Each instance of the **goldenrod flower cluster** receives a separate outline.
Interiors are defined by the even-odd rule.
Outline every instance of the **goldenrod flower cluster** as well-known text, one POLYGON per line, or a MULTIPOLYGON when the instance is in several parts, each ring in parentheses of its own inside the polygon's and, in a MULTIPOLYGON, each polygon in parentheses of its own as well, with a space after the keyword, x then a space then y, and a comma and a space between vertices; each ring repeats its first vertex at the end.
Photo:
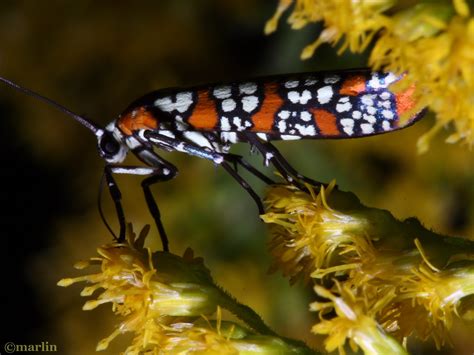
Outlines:
POLYGON ((98 248, 99 256, 76 264, 76 268, 81 269, 95 265, 100 267, 100 272, 74 278, 65 278, 57 284, 65 287, 78 282, 87 282, 91 284, 83 289, 81 296, 91 296, 97 291, 102 290, 95 300, 86 301, 83 310, 91 310, 103 304, 110 303, 120 322, 115 331, 98 343, 97 351, 107 349, 111 341, 121 334, 132 333, 134 337, 131 345, 125 350, 125 354, 263 354, 285 353, 302 354, 310 352, 303 344, 277 337, 250 308, 240 304, 215 284, 201 258, 195 258, 189 248, 182 257, 165 252, 152 252, 143 246, 149 228, 144 228, 137 238, 129 226, 128 240, 124 243, 113 243, 98 248), (221 308, 227 309, 245 322, 253 331, 233 322, 222 320, 221 308), (217 311, 216 320, 208 319, 217 311))
POLYGON ((454 124, 455 132, 448 137, 447 142, 464 141, 471 145, 474 141, 474 21, 468 1, 464 0, 415 1, 387 0, 354 1, 348 0, 280 0, 276 13, 266 26, 265 30, 267 34, 275 31, 279 18, 294 2, 294 7, 288 21, 293 29, 299 29, 309 23, 323 21, 324 29, 316 40, 305 48, 300 56, 304 59, 310 58, 321 44, 326 43, 339 47, 340 53, 348 49, 352 52, 359 53, 367 49, 369 44, 373 43, 368 64, 375 70, 382 69, 400 74, 407 72, 407 79, 399 84, 408 87, 415 84, 416 110, 427 106, 436 114, 437 123, 432 130, 420 138, 418 147, 420 152, 426 151, 431 137, 441 128, 449 123, 454 124))
POLYGON ((402 345, 410 335, 423 340, 433 339, 437 347, 450 342, 449 331, 454 319, 469 315, 470 303, 463 304, 474 292, 474 243, 464 239, 446 238, 427 230, 415 219, 399 222, 387 211, 363 206, 353 194, 339 191, 334 182, 316 192, 314 187, 307 186, 307 192, 292 186, 271 186, 266 199, 267 213, 262 216, 265 222, 270 224, 272 233, 270 249, 275 261, 273 269, 279 269, 294 282, 299 279, 312 282, 319 299, 310 305, 311 310, 317 312, 320 320, 312 329, 314 333, 327 335, 325 343, 327 352, 337 349, 343 354, 346 344, 363 349, 365 354, 406 353, 402 345))

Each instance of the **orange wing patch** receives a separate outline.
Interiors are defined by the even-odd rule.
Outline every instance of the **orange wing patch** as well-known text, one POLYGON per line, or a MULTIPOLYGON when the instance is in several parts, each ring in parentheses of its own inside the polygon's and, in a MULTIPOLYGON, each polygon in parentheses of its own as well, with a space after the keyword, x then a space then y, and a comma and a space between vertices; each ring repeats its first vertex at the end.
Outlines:
POLYGON ((154 115, 143 107, 140 107, 136 109, 119 118, 117 124, 120 130, 127 136, 131 135, 135 131, 143 129, 156 129, 158 126, 158 121, 154 115))
POLYGON ((259 111, 252 116, 252 121, 254 125, 251 131, 260 132, 271 132, 274 121, 274 117, 284 103, 283 99, 279 96, 278 91, 279 87, 277 83, 269 83, 265 85, 264 98, 259 111))
POLYGON ((219 118, 216 109, 215 102, 210 98, 209 94, 209 90, 198 90, 198 100, 193 112, 188 121, 189 124, 198 129, 207 130, 211 130, 215 128, 218 122, 219 118))
POLYGON ((328 111, 320 109, 310 109, 311 112, 320 131, 323 136, 336 136, 340 134, 336 122, 336 116, 328 111))
POLYGON ((351 75, 344 81, 340 90, 339 91, 340 95, 344 95, 355 96, 362 92, 366 90, 366 78, 362 75, 351 75))
POLYGON ((413 95, 413 94, 415 90, 415 85, 411 85, 405 90, 396 94, 396 106, 397 112, 399 117, 406 112, 410 111, 411 110, 415 107, 415 101, 413 95))

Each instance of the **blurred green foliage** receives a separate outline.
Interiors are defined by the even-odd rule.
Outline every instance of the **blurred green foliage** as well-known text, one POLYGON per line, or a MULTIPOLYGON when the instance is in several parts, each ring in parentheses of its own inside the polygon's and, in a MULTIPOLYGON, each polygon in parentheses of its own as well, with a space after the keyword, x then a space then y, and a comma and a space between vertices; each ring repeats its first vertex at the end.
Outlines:
MULTIPOLYGON (((322 46, 311 61, 299 61, 299 51, 314 35, 315 27, 293 32, 284 26, 270 38, 263 35, 263 26, 275 9, 273 1, 213 0, 194 1, 176 0, 125 2, 77 1, 5 1, 0 4, 0 74, 31 88, 104 125, 117 116, 131 101, 145 93, 159 88, 238 79, 261 75, 364 66, 366 57, 347 55, 338 58, 333 49, 322 46)), ((92 254, 95 247, 111 239, 99 218, 96 205, 97 192, 103 164, 96 154, 94 137, 69 118, 37 101, 4 88, 0 97, 2 112, 3 183, 2 206, 9 211, 2 216, 2 227, 5 231, 4 269, 10 283, 4 303, 9 315, 29 324, 12 326, 6 340, 46 342, 57 344, 62 354, 90 353, 99 339, 111 329, 112 316, 106 307, 91 313, 81 311, 82 300, 77 297, 78 288, 58 289, 55 283, 70 272, 73 261, 92 254)), ((250 306, 281 334, 302 339, 313 345, 319 342, 308 332, 314 320, 306 308, 313 296, 312 290, 301 285, 291 288, 280 275, 267 276, 266 271, 270 263, 266 248, 266 227, 259 221, 254 203, 225 172, 205 161, 175 153, 163 155, 181 169, 177 179, 153 188, 171 240, 171 249, 178 255, 188 246, 205 259, 215 279, 242 302, 250 306)), ((355 192, 366 205, 388 209, 398 218, 416 216, 428 227, 445 234, 474 236, 474 163, 472 153, 466 146, 444 144, 441 136, 424 156, 416 155, 416 140, 431 125, 426 121, 397 133, 359 140, 311 141, 277 143, 283 154, 304 174, 325 182, 335 178, 341 189, 355 192)), ((138 178, 119 177, 127 218, 137 227, 152 222, 144 202, 138 178)), ((116 221, 109 198, 105 193, 106 214, 115 227, 116 221)), ((248 146, 238 146, 234 152, 248 155, 248 146)), ((455 332, 455 343, 463 342, 463 332, 455 332)), ((110 353, 125 347, 121 344, 111 344, 110 353)), ((252 155, 249 160, 259 165, 263 159, 252 155)), ((263 186, 251 179, 262 194, 263 186)))

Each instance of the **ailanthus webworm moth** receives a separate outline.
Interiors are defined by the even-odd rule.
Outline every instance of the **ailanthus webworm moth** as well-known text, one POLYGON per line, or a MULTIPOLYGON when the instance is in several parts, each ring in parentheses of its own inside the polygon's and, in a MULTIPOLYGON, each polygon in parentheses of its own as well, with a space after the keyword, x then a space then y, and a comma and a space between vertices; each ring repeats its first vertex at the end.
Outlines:
POLYGON ((365 137, 394 131, 409 126, 422 117, 424 111, 418 112, 401 124, 400 116, 414 108, 413 88, 395 94, 388 86, 402 78, 391 73, 373 72, 367 69, 352 70, 276 76, 241 82, 202 86, 184 89, 164 89, 149 93, 130 104, 118 118, 103 128, 93 122, 70 111, 53 101, 3 78, 0 80, 20 91, 53 105, 74 118, 94 133, 97 137, 99 154, 106 162, 104 173, 118 216, 120 227, 119 241, 124 241, 125 221, 120 192, 112 174, 130 174, 147 176, 142 183, 147 204, 160 232, 164 250, 168 250, 168 242, 157 205, 150 191, 151 184, 172 179, 178 174, 175 166, 158 155, 154 148, 181 152, 209 160, 222 167, 250 194, 257 204, 259 212, 263 214, 263 207, 259 197, 237 171, 236 166, 241 166, 267 183, 274 182, 239 156, 229 153, 230 147, 237 142, 247 142, 261 153, 267 166, 270 162, 287 181, 302 180, 313 181, 297 173, 270 142, 275 140, 330 139, 365 137), (143 163, 142 167, 118 165, 124 161, 129 150, 143 163))

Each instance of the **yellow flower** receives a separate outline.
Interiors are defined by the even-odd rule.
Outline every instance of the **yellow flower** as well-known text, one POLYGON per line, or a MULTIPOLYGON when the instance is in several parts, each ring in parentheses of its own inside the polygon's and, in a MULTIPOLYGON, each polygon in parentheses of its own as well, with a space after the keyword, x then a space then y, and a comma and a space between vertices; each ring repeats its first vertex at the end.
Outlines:
MULTIPOLYGON (((155 353, 166 354, 181 354, 185 353, 196 354, 213 354, 236 355, 239 353, 237 349, 234 345, 230 336, 221 333, 219 328, 215 329, 207 325, 209 327, 202 327, 190 322, 178 322, 168 325, 160 324, 161 331, 154 331, 150 333, 148 343, 156 345, 152 349, 155 353)), ((132 346, 127 349, 126 354, 142 354, 145 347, 135 341, 132 346)))
MULTIPOLYGON (((438 347, 449 341, 449 331, 454 317, 458 317, 459 309, 468 316, 472 305, 467 297, 474 294, 474 243, 462 239, 442 237, 426 229, 416 220, 398 221, 387 211, 365 207, 353 194, 339 191, 332 182, 326 190, 322 185, 318 194, 308 185, 306 193, 293 186, 271 186, 265 201, 267 212, 262 218, 271 225, 272 237, 269 248, 274 257, 273 269, 280 269, 293 282, 300 277, 315 282, 317 294, 331 300, 328 304, 317 302, 312 305, 312 310, 319 312, 322 323, 317 324, 313 330, 319 334, 327 334, 326 347, 327 351, 341 350, 346 340, 350 340, 367 350, 360 343, 366 341, 383 344, 385 337, 376 328, 379 323, 386 333, 403 342, 412 333, 424 341, 432 337, 438 347), (330 319, 326 317, 327 307, 335 310, 339 317, 330 319), (420 240, 427 250, 422 249, 420 240)), ((385 345, 377 345, 378 352, 385 345)), ((391 339, 387 346, 393 346, 391 339)))
POLYGON ((84 281, 93 284, 82 289, 81 296, 91 296, 96 290, 102 290, 97 299, 86 302, 83 309, 90 310, 102 304, 111 303, 113 312, 122 320, 114 332, 98 343, 97 350, 105 350, 118 335, 129 332, 134 334, 132 344, 125 350, 125 354, 246 354, 289 353, 302 354, 310 351, 304 344, 279 337, 265 325, 258 315, 250 308, 240 303, 215 284, 201 258, 195 258, 189 248, 182 258, 167 252, 153 252, 143 247, 145 238, 149 228, 144 228, 137 238, 129 226, 128 240, 124 243, 113 243, 97 248, 100 256, 76 264, 76 268, 82 269, 92 265, 98 265, 102 270, 98 273, 61 280, 58 285, 65 286, 84 281), (237 316, 256 332, 251 332, 235 323, 222 321, 221 306, 237 316), (215 325, 205 317, 215 313, 217 308, 215 325))
MULTIPOLYGON (((375 70, 382 69, 400 74, 407 72, 406 80, 399 84, 407 87, 415 84, 416 109, 428 106, 436 115, 437 123, 430 132, 421 137, 418 143, 419 153, 427 150, 431 138, 440 128, 452 122, 456 131, 448 137, 447 142, 464 141, 471 145, 474 141, 474 20, 470 15, 470 8, 465 0, 420 1, 408 2, 393 0, 356 1, 346 0, 293 0, 295 6, 288 22, 295 28, 300 28, 311 22, 324 21, 324 29, 314 43, 307 46, 302 53, 302 59, 310 58, 321 43, 340 45, 339 51, 349 50, 356 53, 364 51, 370 43, 375 43, 370 55, 369 63, 375 70)), ((266 27, 267 33, 276 28, 276 23, 283 12, 291 3, 287 0, 281 0, 278 11, 266 27)), ((401 86, 394 89, 401 90, 401 86)))
MULTIPOLYGON (((317 196, 312 187, 308 186, 310 194, 298 190, 293 186, 272 186, 266 197, 267 213, 261 216, 264 221, 272 224, 272 233, 273 237, 269 244, 269 249, 275 260, 272 270, 279 268, 289 277, 291 282, 295 282, 299 277, 307 281, 313 272, 333 265, 339 251, 347 245, 358 244, 359 237, 364 233, 356 233, 367 228, 366 220, 353 215, 346 214, 332 209, 328 206, 326 199, 330 194, 335 185, 334 181, 326 189, 322 186, 317 196)), ((343 268, 351 267, 345 264, 343 268)))
POLYGON ((197 316, 214 313, 219 292, 209 282, 210 277, 201 260, 193 258, 192 252, 187 251, 184 257, 180 258, 172 254, 161 252, 152 254, 149 249, 143 248, 143 243, 149 228, 145 228, 138 238, 130 231, 127 244, 112 243, 98 248, 99 257, 91 258, 89 262, 83 262, 76 264, 77 268, 82 269, 90 265, 101 265, 101 272, 75 278, 62 279, 57 285, 68 286, 74 283, 85 281, 94 284, 83 289, 81 296, 89 296, 99 289, 104 289, 96 300, 86 301, 83 310, 91 310, 104 303, 112 303, 112 307, 115 313, 125 318, 113 333, 98 344, 98 350, 106 349, 111 341, 121 333, 132 332, 138 334, 134 341, 145 349, 153 336, 165 334, 161 326, 170 323, 169 317, 175 316, 197 316))
POLYGON ((424 264, 413 270, 410 275, 399 286, 398 294, 390 305, 380 313, 381 324, 387 329, 392 329, 394 336, 400 339, 405 338, 412 334, 416 334, 422 340, 433 338, 438 348, 450 341, 448 330, 452 327, 453 318, 459 316, 458 308, 462 300, 474 293, 474 265, 463 268, 455 268, 442 271, 434 269, 426 264, 424 264))
POLYGON ((310 309, 319 313, 320 318, 320 322, 313 327, 312 331, 317 334, 325 334, 329 336, 325 339, 325 347, 328 352, 338 349, 340 354, 345 354, 344 347, 347 340, 355 353, 358 347, 362 348, 365 354, 406 354, 405 349, 389 336, 382 331, 375 319, 377 312, 385 305, 384 302, 372 303, 363 297, 359 297, 349 289, 336 282, 337 292, 338 296, 321 286, 315 286, 315 292, 320 296, 329 300, 329 302, 315 302, 310 305, 310 309), (326 319, 325 315, 334 310, 337 315, 326 319))

